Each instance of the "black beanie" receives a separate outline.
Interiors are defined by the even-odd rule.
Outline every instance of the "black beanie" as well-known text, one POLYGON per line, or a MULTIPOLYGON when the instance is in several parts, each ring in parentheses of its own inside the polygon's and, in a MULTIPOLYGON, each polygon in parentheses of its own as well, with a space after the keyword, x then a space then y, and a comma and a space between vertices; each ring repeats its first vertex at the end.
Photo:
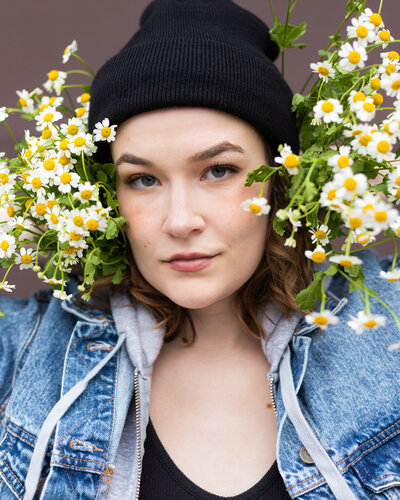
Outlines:
MULTIPOLYGON (((288 143, 297 154, 299 147, 294 115, 290 111, 292 92, 273 62, 279 54, 279 48, 270 38, 268 27, 258 17, 229 0, 153 0, 144 10, 140 19, 140 27, 125 46, 99 69, 93 81, 89 114, 89 132, 93 131, 96 123, 108 117, 111 124, 119 125, 133 116, 143 112, 163 108, 183 106, 215 108, 237 116, 252 124, 264 137, 274 152, 280 143, 288 143)), ((95 156, 98 161, 111 161, 108 142, 97 142, 99 149, 95 156)))

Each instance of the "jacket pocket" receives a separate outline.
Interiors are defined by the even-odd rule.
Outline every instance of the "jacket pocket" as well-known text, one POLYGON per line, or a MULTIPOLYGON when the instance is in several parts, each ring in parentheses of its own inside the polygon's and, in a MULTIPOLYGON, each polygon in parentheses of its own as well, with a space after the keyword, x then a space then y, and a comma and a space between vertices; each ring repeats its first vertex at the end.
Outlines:
MULTIPOLYGON (((36 437, 15 424, 9 418, 3 418, 2 422, 0 448, 0 475, 2 480, 0 483, 0 496, 1 500, 22 499, 25 493, 25 480, 36 441, 36 437)), ((46 477, 49 471, 50 455, 50 450, 46 453, 44 465, 42 471, 42 479, 46 477)))
POLYGON ((362 457, 353 464, 352 467, 362 485, 366 490, 366 498, 387 499, 400 499, 400 433, 397 434, 381 443, 373 446, 371 450, 366 450, 362 457))

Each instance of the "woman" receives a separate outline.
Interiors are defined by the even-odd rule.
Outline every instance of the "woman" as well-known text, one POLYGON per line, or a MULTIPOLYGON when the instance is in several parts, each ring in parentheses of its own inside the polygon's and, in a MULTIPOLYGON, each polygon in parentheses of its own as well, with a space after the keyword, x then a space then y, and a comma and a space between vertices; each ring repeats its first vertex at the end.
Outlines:
MULTIPOLYGON (((263 191, 271 202, 270 214, 257 216, 242 209, 241 202, 258 195, 260 186, 244 187, 246 174, 261 164, 270 163, 279 144, 286 142, 296 151, 299 143, 290 110, 291 92, 271 62, 278 54, 263 22, 228 0, 198 1, 154 0, 142 14, 141 27, 127 45, 98 72, 92 90, 91 125, 107 117, 120 128, 110 150, 104 147, 98 156, 115 162, 120 213, 127 219, 132 262, 130 282, 110 294, 111 314, 102 305, 82 306, 76 293, 70 302, 61 302, 44 293, 8 304, 2 330, 1 401, 4 416, 0 448, 0 498, 78 498, 203 499, 356 498, 395 498, 399 492, 400 463, 398 459, 400 418, 399 357, 387 353, 387 345, 397 337, 392 321, 373 339, 352 334, 345 320, 322 335, 315 325, 307 325, 295 304, 294 295, 310 281, 312 274, 303 257, 309 241, 304 232, 296 249, 285 247, 269 221, 285 198, 281 178, 272 178, 263 191)), ((360 309, 360 297, 351 295, 340 276, 326 283, 327 307, 344 319, 360 309)), ((375 254, 365 252, 363 269, 368 286, 379 289, 388 304, 396 305, 397 289, 379 279, 379 265, 375 254)), ((70 282, 70 292, 76 292, 77 282, 70 282)))

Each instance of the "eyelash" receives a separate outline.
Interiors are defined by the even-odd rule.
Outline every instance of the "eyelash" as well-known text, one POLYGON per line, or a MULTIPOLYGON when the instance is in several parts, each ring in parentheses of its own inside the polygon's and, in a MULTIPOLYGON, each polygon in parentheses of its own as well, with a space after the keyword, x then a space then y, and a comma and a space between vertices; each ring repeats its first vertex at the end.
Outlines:
MULTIPOLYGON (((234 174, 238 173, 241 169, 231 164, 225 164, 215 163, 211 165, 203 172, 202 177, 208 172, 212 170, 214 168, 222 168, 226 169, 229 173, 234 174)), ((151 177, 155 178, 155 177, 149 174, 137 174, 130 176, 125 182, 125 183, 134 187, 134 183, 138 180, 144 177, 151 177)), ((221 178, 225 180, 225 177, 221 178)))

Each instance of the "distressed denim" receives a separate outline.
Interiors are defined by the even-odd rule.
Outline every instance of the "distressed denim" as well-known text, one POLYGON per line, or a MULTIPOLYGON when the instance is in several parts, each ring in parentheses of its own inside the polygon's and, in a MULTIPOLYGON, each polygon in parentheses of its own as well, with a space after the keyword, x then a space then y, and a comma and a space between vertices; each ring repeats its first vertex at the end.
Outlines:
MULTIPOLYGON (((357 335, 346 325, 349 318, 364 307, 360 296, 356 293, 349 295, 345 279, 335 275, 330 285, 326 307, 336 311, 340 322, 322 333, 301 319, 290 342, 291 368, 298 401, 304 415, 320 442, 344 477, 357 498, 395 499, 400 497, 400 351, 388 351, 388 346, 399 341, 400 335, 394 321, 380 304, 371 299, 372 312, 387 315, 386 327, 357 335)), ((116 344, 119 335, 112 317, 104 311, 78 306, 75 296, 71 302, 62 302, 52 297, 51 292, 37 292, 29 300, 1 297, 0 304, 7 314, 0 321, 0 500, 22 499, 25 493, 25 480, 36 441, 45 419, 58 400, 104 358, 116 344)), ((147 424, 150 384, 148 375, 132 364, 124 344, 94 378, 59 421, 49 442, 36 497, 45 500, 63 500, 67 499, 98 500, 106 499, 115 469, 115 457, 136 380, 139 393, 140 411, 141 449, 147 424)), ((277 458, 280 471, 291 497, 307 500, 335 498, 312 460, 303 459, 302 444, 284 408, 278 374, 274 372, 277 410, 277 458)), ((389 283, 379 277, 380 266, 376 254, 364 250, 361 254, 367 286, 376 290, 389 306, 398 311, 400 283, 389 283)), ((77 283, 71 281, 69 293, 75 293, 77 283)), ((381 265, 384 270, 390 266, 389 260, 382 260, 381 265)), ((134 451, 140 458, 143 449, 134 451)))

